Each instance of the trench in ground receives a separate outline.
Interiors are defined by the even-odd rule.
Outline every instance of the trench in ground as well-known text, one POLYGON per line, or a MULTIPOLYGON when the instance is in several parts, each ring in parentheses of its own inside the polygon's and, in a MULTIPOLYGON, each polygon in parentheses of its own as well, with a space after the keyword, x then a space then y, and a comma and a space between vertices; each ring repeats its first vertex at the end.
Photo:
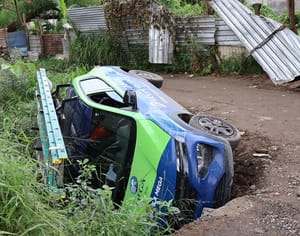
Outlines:
POLYGON ((232 199, 253 193, 264 185, 264 178, 266 166, 270 163, 268 159, 275 157, 275 152, 273 151, 273 147, 269 139, 258 134, 254 133, 249 133, 247 130, 242 136, 241 140, 237 148, 233 151, 234 159, 234 174, 231 197, 232 199), (254 154, 267 154, 260 157, 257 155, 252 155, 254 154))

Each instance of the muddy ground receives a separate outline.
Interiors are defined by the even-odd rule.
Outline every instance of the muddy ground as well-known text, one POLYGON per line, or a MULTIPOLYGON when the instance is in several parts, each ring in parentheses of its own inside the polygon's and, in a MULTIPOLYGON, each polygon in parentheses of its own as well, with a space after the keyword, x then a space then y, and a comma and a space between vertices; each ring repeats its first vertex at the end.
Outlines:
POLYGON ((183 75, 163 75, 165 81, 162 89, 168 94, 191 111, 218 116, 236 125, 241 132, 242 136, 241 142, 234 152, 234 162, 235 172, 232 195, 232 200, 224 206, 216 210, 210 211, 198 220, 185 226, 175 233, 175 235, 191 236, 222 235, 300 235, 300 106, 300 90, 286 86, 275 86, 270 79, 264 75, 254 76, 220 76, 200 77, 181 74, 183 75), (264 157, 257 157, 252 154, 261 153, 269 154, 264 157))

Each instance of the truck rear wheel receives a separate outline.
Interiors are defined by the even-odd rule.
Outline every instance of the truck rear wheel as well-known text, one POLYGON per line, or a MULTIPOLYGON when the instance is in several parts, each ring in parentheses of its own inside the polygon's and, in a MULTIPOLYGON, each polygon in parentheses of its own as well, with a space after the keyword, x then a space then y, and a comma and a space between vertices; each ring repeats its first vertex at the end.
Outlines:
POLYGON ((130 70, 129 73, 133 74, 138 77, 145 79, 151 83, 158 88, 161 88, 163 84, 163 80, 162 76, 161 76, 157 74, 145 71, 139 70, 130 70))

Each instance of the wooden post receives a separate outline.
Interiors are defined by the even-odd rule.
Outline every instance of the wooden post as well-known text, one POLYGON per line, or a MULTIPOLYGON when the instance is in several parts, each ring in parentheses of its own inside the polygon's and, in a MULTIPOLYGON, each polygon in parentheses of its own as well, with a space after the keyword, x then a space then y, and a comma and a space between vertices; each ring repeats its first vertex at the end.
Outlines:
POLYGON ((288 2, 288 6, 289 22, 290 22, 289 26, 291 30, 297 34, 297 31, 295 21, 295 0, 287 0, 288 2))
POLYGON ((22 26, 23 28, 24 24, 23 26, 23 22, 22 18, 20 14, 18 5, 17 0, 14 0, 14 3, 17 17, 19 22, 22 26))
POLYGON ((259 16, 260 14, 260 10, 262 6, 262 4, 260 3, 255 3, 252 5, 255 11, 255 14, 259 16))
POLYGON ((26 22, 26 16, 23 12, 22 19, 22 24, 26 35, 26 39, 27 43, 28 51, 30 51, 30 44, 29 37, 29 33, 26 22))

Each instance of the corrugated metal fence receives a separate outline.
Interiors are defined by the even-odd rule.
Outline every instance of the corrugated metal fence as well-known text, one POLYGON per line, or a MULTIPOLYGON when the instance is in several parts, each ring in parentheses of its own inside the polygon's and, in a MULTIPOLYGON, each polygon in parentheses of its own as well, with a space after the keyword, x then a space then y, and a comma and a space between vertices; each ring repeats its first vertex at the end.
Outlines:
MULTIPOLYGON (((217 45, 221 57, 227 57, 236 53, 243 53, 244 49, 241 45, 240 40, 235 35, 231 29, 226 25, 224 21, 213 16, 195 16, 191 17, 177 17, 175 20, 176 24, 175 35, 176 42, 179 47, 187 44, 191 42, 195 42, 210 46, 217 45)), ((107 26, 103 7, 87 7, 85 8, 74 8, 68 9, 68 15, 72 21, 76 30, 83 34, 99 34, 101 30, 107 30, 107 26)), ((144 29, 136 24, 136 22, 133 16, 128 15, 123 23, 124 31, 122 36, 122 45, 129 45, 123 48, 127 51, 131 45, 141 45, 146 48, 149 47, 149 29, 144 29)))
POLYGON ((102 30, 106 30, 107 28, 105 17, 105 15, 103 7, 83 7, 79 8, 69 8, 67 11, 68 16, 71 20, 73 22, 74 26, 80 33, 85 34, 99 34, 102 28, 102 30))
MULTIPOLYGON (((195 16, 191 17, 176 17, 176 39, 180 46, 181 45, 186 43, 193 39, 201 43, 207 45, 220 45, 241 46, 241 43, 230 28, 226 25, 224 21, 211 16, 195 16)), ((104 11, 102 7, 86 7, 84 8, 72 8, 68 9, 68 15, 72 21, 77 31, 86 34, 98 33, 100 29, 107 30, 105 15, 104 17, 104 11)), ((144 29, 135 25, 135 21, 131 16, 127 16, 124 25, 126 35, 129 45, 138 44, 148 45, 148 31, 144 33, 144 29)))
POLYGON ((216 30, 215 37, 216 41, 216 45, 229 46, 242 46, 242 44, 238 38, 234 33, 227 25, 222 19, 218 18, 217 20, 216 18, 216 26, 215 24, 216 30))
POLYGON ((195 16, 193 17, 177 17, 176 20, 176 39, 179 45, 183 45, 192 40, 196 40, 198 42, 207 45, 215 45, 216 19, 212 16, 195 16))

